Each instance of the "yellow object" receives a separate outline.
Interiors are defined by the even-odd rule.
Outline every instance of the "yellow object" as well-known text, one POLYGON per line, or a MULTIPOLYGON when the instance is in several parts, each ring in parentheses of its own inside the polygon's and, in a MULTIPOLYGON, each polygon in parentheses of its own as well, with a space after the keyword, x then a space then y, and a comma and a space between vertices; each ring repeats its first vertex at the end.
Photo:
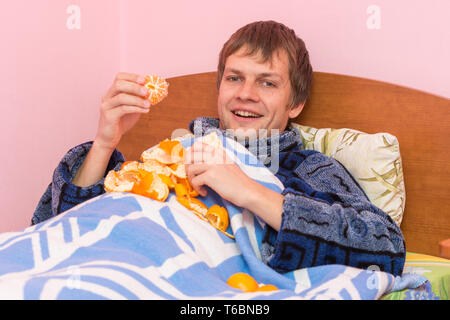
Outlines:
POLYGON ((269 284, 265 285, 260 285, 257 290, 258 291, 275 291, 279 289, 276 286, 269 284))
POLYGON ((236 273, 229 277, 226 283, 230 286, 234 288, 242 290, 244 292, 253 292, 258 290, 259 286, 256 280, 251 276, 245 273, 239 272, 241 273, 236 273))
POLYGON ((234 288, 240 289, 244 292, 268 291, 275 291, 279 289, 275 286, 270 284, 258 284, 256 280, 251 276, 245 273, 240 272, 232 275, 227 279, 227 284, 234 288))

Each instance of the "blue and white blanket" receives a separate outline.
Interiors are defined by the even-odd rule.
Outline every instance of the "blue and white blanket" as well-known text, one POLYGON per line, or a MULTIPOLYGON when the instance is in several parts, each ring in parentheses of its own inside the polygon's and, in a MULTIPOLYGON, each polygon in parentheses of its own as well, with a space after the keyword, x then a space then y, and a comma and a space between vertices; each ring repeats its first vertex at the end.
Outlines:
MULTIPOLYGON (((284 274, 277 273, 260 261, 260 252, 264 223, 250 212, 221 199, 217 194, 210 189, 206 198, 200 198, 208 207, 216 203, 226 207, 230 215, 230 225, 227 231, 235 235, 234 241, 197 217, 190 211, 178 203, 173 193, 164 203, 137 195, 126 193, 108 193, 85 202, 51 219, 19 232, 0 234, 0 299, 377 299, 393 288, 398 279, 387 273, 336 265, 331 265, 302 269, 284 274), (227 285, 226 281, 233 273, 244 272, 253 276, 259 283, 272 284, 278 287, 279 291, 244 293, 227 285)), ((228 154, 250 177, 277 192, 281 192, 283 187, 279 180, 241 145, 225 137, 223 142, 228 154)), ((185 139, 182 144, 187 148, 194 139, 185 139)))

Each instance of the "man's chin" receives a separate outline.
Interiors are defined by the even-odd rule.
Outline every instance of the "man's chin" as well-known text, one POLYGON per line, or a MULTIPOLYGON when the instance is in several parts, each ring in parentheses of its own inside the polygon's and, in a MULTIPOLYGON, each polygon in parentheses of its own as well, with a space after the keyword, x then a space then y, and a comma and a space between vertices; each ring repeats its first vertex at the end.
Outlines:
POLYGON ((233 136, 234 136, 239 139, 250 139, 250 140, 254 139, 258 137, 258 132, 259 130, 252 128, 238 128, 233 130, 233 136))

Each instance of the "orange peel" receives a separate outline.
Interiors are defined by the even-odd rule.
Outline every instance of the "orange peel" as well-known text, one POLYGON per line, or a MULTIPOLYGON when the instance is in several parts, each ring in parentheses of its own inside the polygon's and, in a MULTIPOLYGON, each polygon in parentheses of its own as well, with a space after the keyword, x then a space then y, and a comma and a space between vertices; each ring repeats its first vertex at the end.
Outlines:
POLYGON ((164 202, 167 198, 169 194, 169 188, 161 179, 156 173, 151 172, 142 176, 140 180, 133 185, 132 191, 133 193, 145 196, 150 198, 156 200, 164 202))
POLYGON ((229 277, 226 283, 232 287, 242 290, 244 292, 268 291, 274 291, 279 290, 277 287, 271 284, 259 284, 253 277, 248 274, 241 272, 239 272, 234 274, 229 277))
POLYGON ((163 78, 156 75, 146 75, 145 78, 146 83, 144 85, 148 90, 149 93, 147 99, 152 103, 150 104, 154 105, 160 102, 168 95, 168 91, 169 83, 163 78))
POLYGON ((189 195, 185 185, 184 185, 180 183, 176 183, 174 188, 177 198, 189 198, 189 195))
POLYGON ((187 178, 178 178, 177 181, 177 183, 183 185, 186 190, 187 194, 187 196, 191 197, 195 197, 199 196, 198 192, 192 187, 187 178))
MULTIPOLYGON (((226 233, 229 223, 229 216, 226 209, 218 205, 214 205, 209 208, 201 201, 195 197, 200 195, 192 186, 187 177, 184 161, 185 155, 185 149, 179 140, 173 140, 165 139, 156 146, 146 150, 141 154, 140 161, 127 161, 123 163, 119 171, 110 170, 105 178, 104 187, 106 192, 129 192, 148 197, 152 199, 164 202, 170 193, 170 190, 174 190, 178 202, 190 210, 198 217, 226 235, 234 240, 234 236, 226 233)), ((219 148, 221 143, 216 134, 210 134, 205 142, 219 148)))
POLYGON ((241 272, 233 274, 229 277, 226 283, 230 286, 237 289, 241 290, 244 292, 252 292, 257 291, 257 290, 259 286, 256 280, 251 276, 245 273, 241 272))
POLYGON ((121 171, 117 172, 112 169, 105 178, 104 182, 105 190, 108 192, 131 192, 134 186, 140 179, 142 174, 139 170, 121 171))
POLYGON ((162 174, 158 174, 158 175, 164 183, 168 186, 169 190, 173 190, 174 189, 176 184, 174 180, 168 176, 162 174))
POLYGON ((228 227, 229 223, 229 216, 227 211, 226 208, 220 206, 216 204, 210 207, 207 212, 205 216, 206 219, 217 229, 229 237, 234 239, 234 236, 227 233, 226 231, 228 227))
POLYGON ((262 285, 260 284, 256 291, 273 291, 280 290, 275 286, 270 284, 266 284, 262 285))
POLYGON ((149 172, 153 172, 170 177, 172 173, 170 169, 166 166, 155 160, 147 160, 142 163, 140 163, 139 168, 149 172))
POLYGON ((168 169, 170 170, 171 174, 178 178, 182 179, 186 179, 187 177, 186 173, 185 166, 183 163, 179 162, 180 163, 176 163, 168 165, 168 169))
POLYGON ((204 203, 199 200, 195 198, 191 198, 183 196, 181 197, 177 197, 177 200, 180 204, 189 209, 198 217, 202 220, 206 222, 210 222, 205 218, 205 215, 208 209, 207 207, 204 203))
POLYGON ((122 171, 137 170, 140 168, 140 163, 137 161, 125 161, 122 165, 120 170, 122 171))
POLYGON ((155 160, 163 164, 172 164, 182 162, 184 162, 184 148, 179 140, 171 140, 167 139, 161 142, 160 142, 158 146, 145 150, 141 155, 141 161, 146 162, 144 161, 151 160, 155 160))

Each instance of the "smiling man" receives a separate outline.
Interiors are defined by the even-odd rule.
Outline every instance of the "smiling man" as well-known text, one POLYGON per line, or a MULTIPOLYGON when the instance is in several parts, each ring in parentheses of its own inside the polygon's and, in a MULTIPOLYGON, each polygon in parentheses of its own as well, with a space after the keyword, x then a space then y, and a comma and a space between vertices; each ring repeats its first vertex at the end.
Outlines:
MULTIPOLYGON (((193 187, 202 195, 206 195, 207 186, 229 201, 256 214, 267 223, 261 252, 262 260, 271 267, 280 272, 328 264, 343 264, 360 268, 375 267, 398 276, 402 273, 405 257, 405 243, 400 229, 387 214, 371 203, 361 188, 339 162, 318 152, 303 149, 299 132, 289 124, 289 120, 299 116, 308 97, 312 79, 312 69, 304 42, 288 27, 273 21, 263 21, 249 24, 236 31, 224 45, 219 57, 218 74, 218 109, 219 119, 203 117, 192 120, 190 130, 197 135, 205 135, 214 130, 237 137, 254 155, 264 154, 266 167, 276 160, 280 164, 275 174, 285 186, 283 192, 279 194, 253 181, 234 164, 227 161, 210 162, 203 159, 225 159, 220 150, 195 142, 186 155, 186 172, 193 187)), ((142 76, 120 72, 104 97, 101 107, 98 131, 94 142, 85 143, 70 150, 55 170, 54 179, 41 199, 31 222, 35 224, 66 210, 77 204, 103 193, 104 176, 111 169, 119 169, 124 159, 116 147, 122 135, 135 124, 141 114, 150 111, 143 98, 146 94, 142 76)))

